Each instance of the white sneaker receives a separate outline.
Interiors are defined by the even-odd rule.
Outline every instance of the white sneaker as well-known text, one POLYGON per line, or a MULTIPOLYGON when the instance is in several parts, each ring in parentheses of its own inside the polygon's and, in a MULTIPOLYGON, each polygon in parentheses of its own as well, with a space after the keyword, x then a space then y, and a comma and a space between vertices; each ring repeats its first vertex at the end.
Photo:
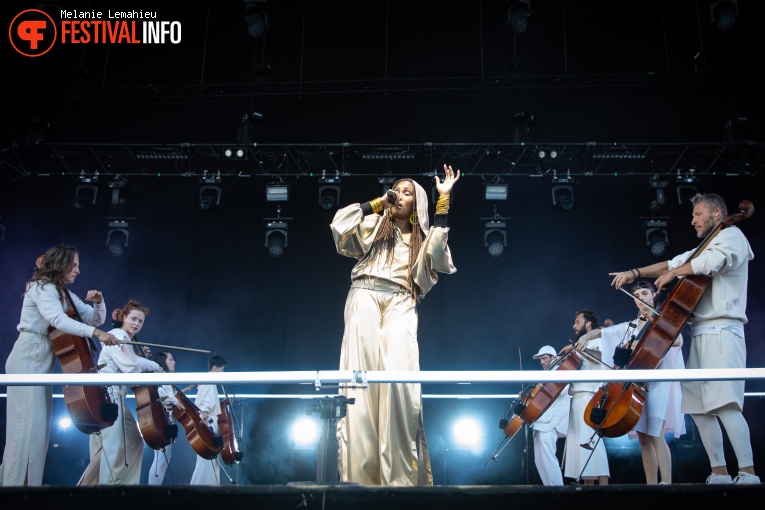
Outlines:
POLYGON ((743 472, 739 472, 738 476, 736 476, 732 483, 739 484, 759 484, 761 479, 757 476, 749 473, 743 472))
POLYGON ((732 479, 730 475, 721 475, 713 473, 706 479, 706 484, 729 484, 733 483, 732 479))

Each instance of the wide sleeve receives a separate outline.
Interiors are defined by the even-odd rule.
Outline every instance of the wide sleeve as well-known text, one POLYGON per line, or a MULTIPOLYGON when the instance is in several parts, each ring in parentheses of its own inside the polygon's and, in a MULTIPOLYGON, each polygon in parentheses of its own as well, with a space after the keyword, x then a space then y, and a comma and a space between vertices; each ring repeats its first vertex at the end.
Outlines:
POLYGON ((421 289, 421 296, 423 296, 438 282, 438 273, 454 274, 457 270, 453 263, 448 243, 448 227, 432 227, 424 240, 418 257, 412 269, 413 280, 421 289))
MULTIPOLYGON (((33 283, 30 287, 27 292, 28 297, 35 303, 42 317, 53 327, 65 333, 83 337, 92 337, 95 328, 94 325, 84 323, 70 318, 65 312, 55 285, 49 283, 45 284, 33 283)), ((82 304, 88 308, 92 307, 82 304)))
POLYGON ((362 258, 368 253, 375 238, 376 229, 382 217, 378 214, 371 214, 365 215, 360 204, 352 204, 337 211, 330 226, 338 254, 358 259, 362 258))

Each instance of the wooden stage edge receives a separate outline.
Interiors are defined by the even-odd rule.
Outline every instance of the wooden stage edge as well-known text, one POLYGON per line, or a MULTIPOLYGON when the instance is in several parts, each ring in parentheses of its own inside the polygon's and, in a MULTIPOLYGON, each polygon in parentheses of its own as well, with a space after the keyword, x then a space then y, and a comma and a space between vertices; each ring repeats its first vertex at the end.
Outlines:
POLYGON ((524 485, 502 486, 367 487, 341 484, 323 484, 315 482, 294 482, 286 485, 210 486, 111 486, 85 487, 53 486, 31 487, 0 487, 0 498, 5 508, 44 508, 54 504, 58 510, 97 508, 144 510, 175 508, 188 503, 189 508, 212 508, 230 510, 248 509, 319 509, 324 510, 365 509, 397 510, 435 508, 476 509, 480 504, 480 510, 517 508, 520 503, 536 510, 559 509, 574 510, 596 510, 612 505, 617 509, 673 510, 695 504, 701 507, 718 504, 726 507, 760 501, 765 497, 765 485, 709 485, 703 484, 586 486, 572 485, 553 487, 524 485))

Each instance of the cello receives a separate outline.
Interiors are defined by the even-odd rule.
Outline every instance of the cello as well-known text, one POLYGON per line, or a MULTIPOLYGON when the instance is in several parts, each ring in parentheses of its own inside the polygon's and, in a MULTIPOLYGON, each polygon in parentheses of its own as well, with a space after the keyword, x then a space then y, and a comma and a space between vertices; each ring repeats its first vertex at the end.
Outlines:
POLYGON ((239 448, 239 442, 236 436, 236 422, 234 412, 229 408, 230 400, 226 394, 226 398, 220 402, 222 412, 218 416, 218 426, 219 432, 223 440, 223 445, 221 449, 221 457, 224 463, 230 466, 241 461, 243 454, 239 448))
POLYGON ((175 395, 178 402, 173 411, 173 416, 184 428, 185 434, 190 444, 196 453, 201 457, 207 460, 212 460, 219 454, 223 445, 222 439, 220 435, 216 436, 203 420, 200 415, 197 406, 179 389, 175 387, 175 395))
MULTIPOLYGON (((154 450, 161 450, 175 441, 178 431, 177 425, 171 421, 171 415, 166 408, 161 397, 159 396, 158 387, 154 385, 135 385, 130 387, 135 395, 137 420, 139 428, 146 444, 154 450)), ((147 353, 139 346, 139 352, 148 359, 147 353)), ((138 344, 138 338, 134 339, 138 344)))
MULTIPOLYGON (((656 314, 640 333, 638 341, 626 364, 624 369, 656 369, 685 325, 711 282, 711 275, 685 275, 672 289, 656 314)), ((645 400, 641 385, 634 383, 608 382, 596 392, 587 407, 584 418, 586 423, 600 435, 607 437, 617 437, 626 433, 634 427, 640 416, 645 400)), ((739 205, 739 213, 732 214, 713 229, 690 257, 689 261, 698 256, 710 243, 721 230, 751 216, 754 212, 754 206, 750 201, 744 200, 739 205)))
MULTIPOLYGON (((116 403, 112 402, 105 386, 75 386, 65 385, 63 390, 66 407, 74 425, 82 432, 86 434, 91 434, 113 425, 118 415, 118 407, 116 403)), ((95 362, 95 354, 98 350, 93 339, 65 333, 51 326, 49 330, 49 337, 56 357, 61 367, 62 373, 97 373, 98 369, 95 362)), ((69 306, 68 317, 82 321, 67 291, 67 299, 69 306)))
MULTIPOLYGON (((546 383, 538 383, 522 391, 509 407, 504 418, 500 420, 500 426, 503 430, 505 437, 500 445, 495 450, 489 460, 496 460, 499 454, 522 427, 524 424, 531 425, 550 407, 569 383, 561 382, 550 382, 546 383), (512 411, 513 417, 509 416, 512 411)), ((583 360, 574 348, 564 352, 560 352, 556 358, 545 370, 577 370, 581 367, 583 360)))

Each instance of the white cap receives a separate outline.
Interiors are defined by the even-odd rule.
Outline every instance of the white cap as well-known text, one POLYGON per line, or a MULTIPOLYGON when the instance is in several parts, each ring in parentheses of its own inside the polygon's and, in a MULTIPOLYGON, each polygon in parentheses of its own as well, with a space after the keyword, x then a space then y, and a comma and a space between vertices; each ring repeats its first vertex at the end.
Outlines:
POLYGON ((538 359, 542 356, 545 355, 549 355, 555 357, 557 356, 557 353, 553 347, 549 345, 545 345, 540 349, 538 353, 533 356, 533 359, 538 359))

